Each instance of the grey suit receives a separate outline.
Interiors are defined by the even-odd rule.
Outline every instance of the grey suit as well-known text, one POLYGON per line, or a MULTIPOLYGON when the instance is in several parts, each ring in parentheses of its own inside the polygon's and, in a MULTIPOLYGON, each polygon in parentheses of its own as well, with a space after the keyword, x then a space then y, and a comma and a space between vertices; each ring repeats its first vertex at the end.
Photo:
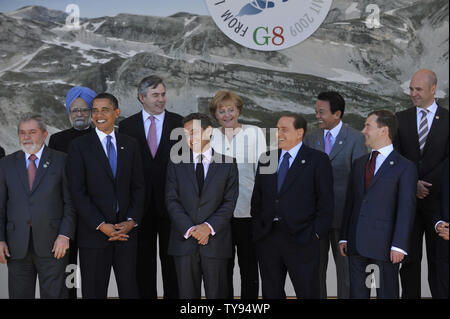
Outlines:
POLYGON ((202 272, 205 285, 206 298, 225 298, 227 294, 227 278, 226 271, 227 259, 231 257, 232 249, 230 221, 235 207, 238 195, 238 173, 237 166, 233 159, 214 152, 212 158, 200 197, 193 162, 175 164, 169 160, 167 175, 166 192, 166 203, 168 212, 171 219, 171 230, 168 253, 174 256, 179 284, 180 298, 200 298, 200 285, 202 272), (185 234, 190 227, 208 222, 215 231, 215 236, 210 236, 208 244, 203 246, 199 245, 196 239, 192 237, 185 239, 185 234))
MULTIPOLYGON (((328 262, 328 253, 329 247, 331 244, 334 259, 336 264, 338 291, 338 297, 345 299, 349 297, 349 281, 348 262, 346 258, 340 255, 338 244, 340 229, 342 221, 348 181, 353 162, 360 157, 368 152, 363 134, 348 126, 344 123, 339 132, 329 156, 332 165, 333 173, 335 201, 334 219, 328 235, 321 238, 320 284, 321 288, 321 298, 327 298, 326 281, 326 273, 328 262)), ((324 152, 324 132, 321 128, 308 133, 304 140, 305 144, 317 150, 324 152)))
POLYGON ((59 261, 53 257, 52 249, 57 236, 61 234, 70 238, 74 237, 75 214, 70 200, 65 169, 66 154, 44 147, 31 191, 29 187, 25 156, 22 151, 15 152, 0 161, 0 241, 6 241, 11 256, 8 261, 9 285, 10 298, 34 298, 36 275, 39 275, 40 283, 41 298, 63 298, 67 292, 64 285, 65 269, 67 262, 67 255, 59 261))

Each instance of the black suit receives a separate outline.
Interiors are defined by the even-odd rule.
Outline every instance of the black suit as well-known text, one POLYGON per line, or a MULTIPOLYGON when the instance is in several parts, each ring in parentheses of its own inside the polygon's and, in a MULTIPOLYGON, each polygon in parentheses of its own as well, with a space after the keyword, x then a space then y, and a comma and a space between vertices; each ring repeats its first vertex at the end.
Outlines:
POLYGON ((428 279, 432 295, 438 296, 436 272, 435 267, 435 247, 436 237, 432 222, 432 217, 437 206, 437 195, 439 190, 444 161, 449 157, 449 110, 438 107, 427 137, 422 155, 419 148, 417 124, 417 110, 415 106, 404 111, 397 113, 399 127, 397 136, 394 141, 394 145, 399 153, 416 164, 418 172, 418 179, 431 183, 430 193, 425 199, 417 199, 417 209, 415 222, 411 237, 411 251, 402 264, 400 272, 402 284, 402 298, 421 298, 421 267, 423 234, 425 230, 427 252, 428 270, 428 279))
MULTIPOLYGON (((263 155, 259 162, 251 204, 251 212, 253 223, 253 232, 256 243, 262 281, 263 298, 285 298, 284 285, 287 271, 288 271, 298 298, 320 298, 319 285, 319 238, 328 232, 333 219, 334 201, 332 167, 327 155, 319 151, 310 148, 303 144, 300 149, 289 170, 279 193, 277 191, 277 171, 270 173, 264 173, 262 169, 267 168, 268 164, 262 164, 263 155), (276 215, 281 221, 274 222, 276 215)), ((276 155, 270 152, 278 152, 274 150, 265 154, 273 160, 273 156, 279 160, 281 149, 276 155)))
POLYGON ((139 225, 142 215, 144 199, 144 182, 142 174, 142 165, 139 154, 139 146, 133 138, 120 134, 116 134, 117 144, 117 171, 115 179, 96 130, 72 141, 69 149, 68 166, 70 188, 74 204, 79 217, 77 237, 80 251, 80 261, 82 280, 82 290, 84 298, 106 298, 111 266, 113 265, 119 292, 119 298, 138 298, 138 293, 135 273, 136 261, 137 234, 135 229, 130 231, 128 241, 122 242, 117 241, 109 242, 107 236, 97 229, 101 223, 116 224, 132 218, 139 225))
MULTIPOLYGON (((437 236, 436 241, 436 265, 439 294, 438 297, 448 299, 449 297, 449 241, 437 236)), ((444 170, 442 175, 441 188, 439 196, 439 203, 433 219, 433 226, 439 221, 449 222, 449 192, 450 194, 449 185, 449 160, 447 159, 444 165, 444 170)))
MULTIPOLYGON (((78 137, 88 133, 92 132, 93 128, 89 127, 88 129, 82 130, 78 130, 74 128, 71 128, 51 135, 49 141, 48 147, 59 151, 67 154, 71 141, 78 137)), ((69 260, 69 264, 75 265, 78 264, 78 248, 76 242, 76 237, 70 241, 69 260)), ((77 299, 77 288, 69 288, 69 299, 77 299)), ((77 226, 75 223, 75 230, 77 226)), ((68 276, 71 276, 70 272, 68 276)))
POLYGON ((147 141, 143 122, 142 111, 119 122, 119 132, 133 137, 139 142, 143 167, 143 175, 145 179, 145 203, 142 224, 138 231, 138 251, 137 270, 138 284, 141 298, 152 299, 157 299, 157 235, 159 232, 159 251, 163 281, 164 293, 164 298, 178 299, 178 288, 175 267, 172 257, 167 254, 170 230, 170 220, 164 200, 165 196, 166 172, 171 148, 178 140, 170 140, 170 135, 173 129, 182 127, 182 116, 165 110, 163 126, 160 142, 154 159, 151 153, 147 141))

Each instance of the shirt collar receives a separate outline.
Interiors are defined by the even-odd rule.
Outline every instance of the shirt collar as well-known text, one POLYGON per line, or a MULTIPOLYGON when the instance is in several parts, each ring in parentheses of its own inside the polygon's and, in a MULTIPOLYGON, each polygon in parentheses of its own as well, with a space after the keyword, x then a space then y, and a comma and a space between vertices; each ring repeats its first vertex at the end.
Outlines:
POLYGON ((342 127, 343 123, 340 119, 340 122, 335 127, 330 130, 324 130, 324 137, 326 136, 327 132, 330 132, 333 138, 336 138, 338 135, 342 127))
MULTIPOLYGON (((162 113, 155 115, 153 115, 158 121, 163 121, 165 116, 165 111, 162 112, 162 113)), ((151 114, 150 114, 143 109, 142 110, 142 114, 144 123, 150 116, 151 116, 151 114)))
MULTIPOLYGON (((211 145, 207 150, 202 153, 203 159, 209 161, 207 162, 211 162, 212 156, 212 150, 211 145)), ((200 154, 193 151, 193 154, 194 162, 197 162, 197 159, 200 154)))
MULTIPOLYGON (((393 144, 389 144, 391 145, 388 145, 377 150, 375 151, 377 151, 382 155, 385 157, 388 157, 390 153, 394 150, 393 144)), ((372 152, 376 150, 372 149, 372 152)))
MULTIPOLYGON (((45 145, 46 144, 43 144, 39 151, 34 154, 37 158, 39 160, 41 159, 43 150, 45 145)), ((27 153, 25 152, 26 159, 28 160, 29 158, 32 154, 27 153)))
MULTIPOLYGON (((433 104, 432 104, 425 109, 427 110, 429 114, 430 113, 434 115, 436 113, 437 109, 438 105, 437 107, 436 101, 433 101, 433 104)), ((417 113, 419 116, 420 114, 420 112, 424 109, 420 107, 416 107, 417 113)))
MULTIPOLYGON (((95 128, 95 130, 101 142, 102 141, 106 138, 107 135, 108 137, 108 134, 107 134, 101 131, 97 128, 95 128)), ((109 136, 113 137, 111 138, 112 142, 115 142, 116 138, 115 137, 115 131, 113 130, 109 135, 109 136)))
POLYGON ((292 159, 295 159, 299 151, 302 146, 302 141, 299 142, 299 143, 288 151, 284 150, 282 150, 280 159, 284 157, 285 153, 289 153, 292 159))

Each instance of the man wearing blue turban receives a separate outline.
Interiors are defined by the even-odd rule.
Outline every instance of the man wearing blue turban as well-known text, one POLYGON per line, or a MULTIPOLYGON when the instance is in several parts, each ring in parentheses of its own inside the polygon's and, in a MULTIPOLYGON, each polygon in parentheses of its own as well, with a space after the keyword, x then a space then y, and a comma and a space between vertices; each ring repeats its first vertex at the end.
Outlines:
MULTIPOLYGON (((66 107, 72 127, 57 133, 53 134, 50 138, 48 147, 62 152, 67 153, 71 141, 78 137, 88 133, 93 130, 90 123, 91 121, 91 112, 93 100, 97 94, 92 90, 86 87, 75 86, 67 92, 66 101, 66 107)), ((69 257, 69 264, 77 264, 77 254, 78 250, 76 244, 76 238, 70 242, 69 257)), ((77 299, 77 292, 76 288, 69 288, 69 299, 77 299)), ((69 276, 74 274, 68 274, 69 276)))

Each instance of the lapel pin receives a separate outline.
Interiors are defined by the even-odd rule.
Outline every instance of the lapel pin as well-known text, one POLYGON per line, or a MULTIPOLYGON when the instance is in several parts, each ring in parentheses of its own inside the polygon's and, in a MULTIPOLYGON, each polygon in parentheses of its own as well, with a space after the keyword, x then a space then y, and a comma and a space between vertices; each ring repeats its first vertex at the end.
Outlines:
POLYGON ((124 147, 122 146, 119 148, 122 150, 124 150, 124 147))
POLYGON ((440 117, 439 116, 435 116, 435 119, 439 120, 440 117))
POLYGON ((47 168, 48 167, 50 163, 48 161, 42 166, 45 168, 47 168))
POLYGON ((304 160, 302 160, 301 163, 304 164, 307 162, 304 160))
POLYGON ((342 145, 343 143, 343 141, 339 141, 339 144, 342 145))
POLYGON ((390 165, 394 165, 394 161, 390 161, 390 165))

